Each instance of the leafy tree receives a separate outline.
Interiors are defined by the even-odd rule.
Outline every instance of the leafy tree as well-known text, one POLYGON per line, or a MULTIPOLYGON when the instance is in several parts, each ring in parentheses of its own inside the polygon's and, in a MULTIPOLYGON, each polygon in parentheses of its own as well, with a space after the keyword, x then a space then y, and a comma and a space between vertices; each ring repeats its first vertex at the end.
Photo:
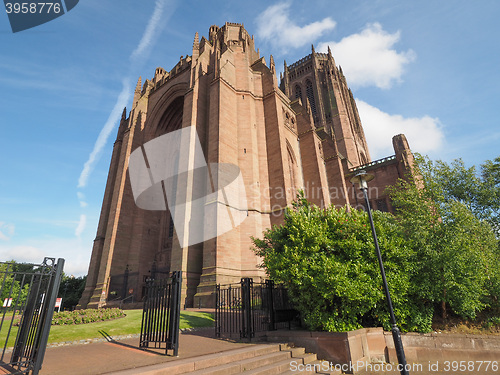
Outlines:
POLYGON ((396 215, 415 256, 413 263, 416 268, 415 278, 413 286, 419 288, 422 298, 441 308, 442 318, 446 318, 448 309, 460 317, 473 318, 486 307, 495 305, 499 282, 498 272, 499 260, 496 239, 490 223, 494 215, 490 214, 486 216, 479 213, 481 205, 486 202, 482 197, 487 196, 486 189, 480 188, 481 180, 476 176, 473 168, 466 169, 461 161, 455 161, 452 167, 442 162, 434 163, 417 155, 417 168, 414 176, 409 176, 407 180, 400 180, 396 186, 389 189, 393 205, 396 209, 396 215))
POLYGON ((77 305, 85 287, 86 279, 87 276, 79 277, 69 276, 63 273, 63 275, 59 289, 58 297, 63 298, 62 303, 63 303, 62 308, 71 310, 77 305))
POLYGON ((492 160, 488 160, 480 165, 479 172, 475 166, 470 167, 466 167, 462 159, 456 159, 450 164, 440 161, 433 162, 418 155, 419 164, 422 174, 427 184, 433 180, 433 188, 439 187, 439 201, 450 203, 450 202, 457 201, 463 204, 479 219, 488 221, 495 230, 497 237, 500 237, 500 156, 492 160))
POLYGON ((23 279, 20 273, 26 272, 30 272, 34 269, 32 265, 20 264, 12 260, 7 263, 0 263, 0 275, 2 276, 0 280, 0 287, 2 289, 0 297, 0 306, 2 306, 6 298, 13 298, 12 305, 22 306, 26 300, 29 288, 30 279, 28 278, 23 279))
MULTIPOLYGON (((253 239, 256 253, 263 258, 263 266, 271 279, 284 284, 302 317, 309 328, 331 331, 351 330, 365 326, 384 325, 388 330, 390 321, 382 286, 382 282, 367 217, 364 211, 330 208, 322 209, 310 204, 301 195, 292 208, 287 210, 283 225, 267 230, 263 239, 253 239)), ((412 288, 413 266, 410 262, 412 249, 407 246, 400 226, 392 215, 376 211, 375 223, 379 238, 388 280, 396 314, 403 329, 410 330, 429 331, 432 318, 432 310, 426 302, 411 293, 419 292, 418 288, 412 288)))
MULTIPOLYGON (((480 219, 463 201, 451 197, 440 179, 434 178, 436 171, 432 162, 419 157, 416 174, 389 189, 396 215, 374 211, 374 219, 396 316, 402 330, 423 332, 430 331, 433 318, 440 311, 445 318, 448 312, 465 318, 473 318, 486 308, 499 308, 498 297, 500 293, 500 257, 495 236, 489 221, 480 219)), ((308 327, 330 331, 350 330, 365 326, 389 326, 389 318, 366 212, 352 209, 319 208, 309 203, 301 195, 285 215, 284 223, 266 231, 262 239, 253 238, 256 253, 264 259, 262 265, 271 279, 288 287, 290 295, 308 327)))

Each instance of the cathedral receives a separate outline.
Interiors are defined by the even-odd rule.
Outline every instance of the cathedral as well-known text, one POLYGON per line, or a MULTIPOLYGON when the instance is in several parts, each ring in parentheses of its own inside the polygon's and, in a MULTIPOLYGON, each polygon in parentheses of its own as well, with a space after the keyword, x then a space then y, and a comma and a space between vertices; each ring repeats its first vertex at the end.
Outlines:
MULTIPOLYGON (((336 65, 332 52, 319 53, 312 49, 310 54, 290 65, 285 64, 279 83, 273 56, 268 61, 260 55, 253 38, 241 24, 227 22, 221 27, 211 25, 207 38, 195 34, 191 56, 181 56, 179 61, 169 72, 159 66, 151 79, 138 79, 130 112, 124 109, 113 150, 96 237, 93 246, 86 287, 79 304, 80 308, 109 306, 124 299, 138 302, 142 300, 144 281, 150 277, 163 277, 172 271, 183 271, 182 297, 184 306, 213 306, 215 285, 239 282, 242 277, 251 277, 256 281, 264 280, 266 274, 258 266, 261 260, 253 253, 251 237, 262 237, 263 231, 282 222, 285 211, 301 189, 309 201, 319 206, 363 206, 362 196, 349 181, 356 171, 363 169, 375 176, 369 185, 370 202, 374 210, 392 211, 391 202, 384 192, 386 187, 393 184, 412 167, 413 157, 404 134, 393 137, 394 155, 372 162, 355 101, 340 67, 336 65), (198 241, 188 239, 215 226, 229 206, 218 201, 184 205, 184 221, 187 225, 181 230, 171 205, 156 209, 146 209, 138 202, 134 186, 140 185, 132 168, 133 154, 145 159, 144 172, 154 169, 146 159, 146 144, 169 134, 179 134, 181 130, 193 133, 202 160, 210 165, 233 165, 245 190, 246 199, 243 217, 228 230, 198 241), (200 217, 202 227, 189 226, 200 217), (214 216, 207 216, 210 210, 218 213, 214 216)), ((175 150, 184 150, 184 143, 163 146, 175 158, 175 150)), ((195 191, 190 189, 185 200, 195 202, 195 191)), ((187 159, 199 160, 200 156, 186 150, 187 159)), ((159 194, 165 193, 165 184, 158 184, 159 194)))

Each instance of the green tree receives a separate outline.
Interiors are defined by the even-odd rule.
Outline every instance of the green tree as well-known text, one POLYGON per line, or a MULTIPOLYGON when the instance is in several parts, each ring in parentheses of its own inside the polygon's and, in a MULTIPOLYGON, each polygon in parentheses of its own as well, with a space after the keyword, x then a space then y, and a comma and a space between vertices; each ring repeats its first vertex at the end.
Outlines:
POLYGON ((26 300, 29 288, 30 279, 21 277, 23 272, 29 272, 33 270, 33 266, 31 265, 17 263, 13 260, 6 263, 0 263, 0 276, 1 274, 0 283, 1 290, 0 301, 0 306, 2 306, 6 298, 12 298, 12 306, 22 306, 26 300))
POLYGON ((63 274, 62 280, 59 288, 58 297, 63 298, 62 302, 63 304, 62 309, 73 309, 77 305, 85 287, 86 281, 87 276, 79 277, 70 276, 63 274))
MULTIPOLYGON (((302 196, 286 213, 284 224, 267 230, 262 239, 253 239, 256 253, 263 258, 263 266, 271 279, 284 284, 307 326, 315 330, 339 331, 350 330, 366 326, 384 326, 389 329, 389 316, 382 287, 382 282, 367 217, 364 211, 330 208, 322 209, 308 203, 302 196)), ((429 331, 432 318, 432 307, 411 292, 419 292, 418 288, 412 288, 413 267, 410 262, 412 249, 407 246, 401 227, 392 215, 376 211, 374 215, 389 284, 396 314, 403 329, 408 330, 429 331)))
POLYGON ((463 204, 479 219, 488 221, 495 230, 497 237, 500 237, 500 156, 492 160, 488 160, 479 166, 479 170, 474 166, 470 167, 466 167, 462 159, 456 159, 449 164, 442 161, 437 161, 433 162, 418 155, 419 164, 421 167, 421 172, 426 182, 433 181, 433 186, 440 189, 439 201, 448 202, 448 203, 457 201, 463 204))
POLYGON ((415 175, 399 181, 397 185, 389 189, 393 205, 396 209, 396 215, 415 256, 413 263, 416 268, 415 279, 412 285, 419 288, 422 298, 440 307, 443 319, 447 317, 448 309, 460 317, 473 318, 486 307, 494 305, 498 289, 498 269, 499 263, 497 242, 490 223, 494 215, 482 216, 479 212, 486 190, 480 187, 481 181, 475 174, 474 169, 466 169, 461 161, 454 162, 452 167, 442 162, 433 162, 417 155, 417 166, 415 175))
MULTIPOLYGON (((448 312, 464 318, 473 318, 486 308, 499 308, 498 299, 500 292, 500 258, 495 236, 489 221, 478 218, 470 208, 460 200, 450 198, 441 180, 430 178, 436 174, 431 161, 419 159, 416 177, 410 176, 389 190, 396 215, 374 211, 374 220, 398 324, 405 331, 430 331, 433 318, 440 312, 445 318, 448 312)), ((321 209, 308 203, 301 194, 292 207, 286 211, 284 223, 266 231, 262 239, 253 238, 256 253, 263 258, 262 265, 271 279, 286 286, 294 303, 309 328, 336 331, 350 330, 365 326, 383 326, 388 330, 389 318, 381 280, 366 212, 347 208, 339 209, 332 207, 321 209)))

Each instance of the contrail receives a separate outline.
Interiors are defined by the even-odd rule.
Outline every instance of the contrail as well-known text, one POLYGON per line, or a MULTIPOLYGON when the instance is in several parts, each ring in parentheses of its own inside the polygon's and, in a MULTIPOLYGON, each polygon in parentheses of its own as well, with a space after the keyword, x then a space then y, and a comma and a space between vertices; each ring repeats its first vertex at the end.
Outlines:
POLYGON ((100 133, 96 141, 93 149, 89 156, 88 160, 85 163, 78 182, 78 188, 82 188, 86 186, 89 177, 94 167, 95 162, 102 151, 112 130, 121 117, 123 109, 128 103, 130 96, 130 79, 125 79, 123 82, 123 88, 112 111, 100 133))
POLYGON ((167 2, 166 0, 157 0, 155 6, 153 14, 149 21, 141 40, 137 47, 132 53, 130 57, 133 61, 139 57, 143 54, 145 50, 151 46, 153 38, 158 30, 162 19, 164 9, 167 2))
MULTIPOLYGON (((123 80, 123 86, 113 109, 98 137, 96 141, 93 149, 84 165, 78 181, 78 188, 84 188, 93 169, 116 123, 120 120, 123 109, 127 104, 130 98, 131 74, 123 80)), ((164 11, 168 0, 157 0, 155 4, 155 8, 142 37, 138 45, 130 55, 130 59, 132 63, 130 71, 132 71, 134 66, 138 65, 145 58, 146 52, 151 49, 154 39, 163 26, 166 22, 164 15, 164 11)), ((170 9, 174 9, 171 5, 170 9)))

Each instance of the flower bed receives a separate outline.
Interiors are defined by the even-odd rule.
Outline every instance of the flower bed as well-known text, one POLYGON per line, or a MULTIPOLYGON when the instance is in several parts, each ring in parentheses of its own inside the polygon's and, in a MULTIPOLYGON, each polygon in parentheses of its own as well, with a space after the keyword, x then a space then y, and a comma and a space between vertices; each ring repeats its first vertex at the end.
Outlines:
POLYGON ((113 308, 111 309, 90 309, 70 311, 56 312, 54 313, 52 321, 52 325, 61 325, 84 324, 89 323, 109 320, 124 317, 125 315, 124 311, 117 308, 113 308))

